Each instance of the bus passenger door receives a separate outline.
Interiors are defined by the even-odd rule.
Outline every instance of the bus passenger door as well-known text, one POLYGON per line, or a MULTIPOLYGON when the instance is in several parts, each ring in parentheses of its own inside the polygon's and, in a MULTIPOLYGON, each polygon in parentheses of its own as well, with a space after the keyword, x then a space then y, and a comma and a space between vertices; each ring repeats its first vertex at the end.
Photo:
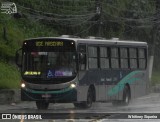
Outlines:
POLYGON ((79 44, 78 47, 78 64, 77 62, 78 66, 78 79, 79 83, 78 87, 77 91, 78 89, 77 96, 77 100, 78 102, 82 101, 86 101, 88 88, 87 81, 88 83, 88 78, 87 74, 88 74, 86 70, 87 64, 86 49, 86 45, 84 44, 79 44))

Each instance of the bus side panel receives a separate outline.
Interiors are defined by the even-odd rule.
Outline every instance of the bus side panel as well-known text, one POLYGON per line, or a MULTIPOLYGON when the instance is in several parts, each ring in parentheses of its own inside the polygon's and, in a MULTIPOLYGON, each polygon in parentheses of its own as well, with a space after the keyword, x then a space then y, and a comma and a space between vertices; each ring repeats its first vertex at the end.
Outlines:
POLYGON ((136 78, 140 79, 135 82, 134 95, 135 99, 137 97, 140 97, 146 94, 147 92, 146 93, 147 84, 148 80, 147 82, 147 75, 146 71, 142 71, 142 72, 136 75, 135 74, 135 78, 136 78))
MULTIPOLYGON (((108 99, 107 94, 109 84, 113 83, 112 82, 112 75, 111 70, 106 69, 104 70, 101 69, 100 71, 99 69, 99 79, 96 83, 97 89, 98 89, 98 93, 96 95, 97 100, 96 98, 96 100, 100 102, 100 101, 104 102, 105 101, 109 101, 109 97, 108 99)), ((96 74, 94 75, 96 76, 98 73, 96 74)))
MULTIPOLYGON (((87 97, 88 89, 90 85, 94 85, 95 89, 96 100, 100 99, 99 98, 98 93, 99 95, 99 86, 98 88, 100 81, 100 77, 99 73, 100 74, 99 70, 91 69, 93 70, 83 71, 84 72, 79 72, 79 80, 78 93, 78 97, 77 95, 78 101, 86 101, 87 99, 87 97)), ((104 96, 105 89, 104 90, 104 91, 100 93, 103 95, 104 97, 105 95, 104 96)), ((105 88, 105 84, 104 86, 103 84, 104 88, 105 88)), ((105 97, 103 98, 105 101, 105 97)))
POLYGON ((86 85, 82 85, 84 86, 78 86, 77 89, 77 102, 80 102, 88 100, 87 99, 88 86, 86 85))
POLYGON ((109 92, 107 92, 115 86, 116 85, 106 85, 106 101, 109 101, 113 99, 113 95, 109 95, 109 92))
POLYGON ((121 79, 120 77, 122 73, 122 71, 120 70, 115 69, 113 70, 107 70, 106 79, 106 90, 107 94, 106 97, 106 101, 119 100, 123 99, 122 98, 122 90, 121 88, 123 87, 123 83, 121 86, 121 83, 119 83, 121 79))
POLYGON ((87 100, 87 96, 88 88, 89 87, 88 84, 88 71, 79 71, 78 80, 79 80, 77 90, 77 102, 87 101, 85 100, 87 100))
POLYGON ((106 94, 105 96, 106 92, 105 85, 97 85, 97 90, 98 88, 96 97, 97 99, 95 100, 100 101, 105 101, 105 98, 106 94))
POLYGON ((96 89, 95 96, 96 94, 95 98, 96 96, 95 101, 100 101, 98 100, 99 98, 98 99, 99 93, 99 86, 97 85, 95 85, 95 91, 96 89))
MULTIPOLYGON (((123 86, 119 86, 117 90, 118 90, 118 92, 112 95, 108 92, 106 92, 106 101, 118 100, 122 100, 123 98, 123 90, 121 90, 119 89, 123 86)), ((106 91, 109 91, 115 87, 117 85, 106 85, 106 91)))
POLYGON ((112 80, 110 83, 108 82, 106 82, 106 91, 108 92, 106 97, 106 101, 111 100, 122 100, 123 98, 123 90, 126 84, 128 84, 130 88, 131 98, 131 99, 134 98, 144 95, 146 90, 146 82, 145 80, 147 79, 145 75, 146 73, 143 71, 124 71, 120 70, 122 71, 114 70, 116 71, 113 71, 111 75, 112 75, 112 80), (117 78, 116 82, 115 80, 114 82, 113 79, 114 79, 117 78))
MULTIPOLYGON (((119 91, 116 97, 116 100, 123 100, 123 89, 121 90, 119 90, 119 91)), ((120 89, 123 87, 123 85, 120 85, 119 88, 120 89)))
POLYGON ((132 73, 136 72, 134 76, 133 74, 132 77, 129 77, 126 82, 127 83, 128 83, 130 88, 131 98, 132 99, 142 96, 146 94, 146 90, 147 86, 146 87, 147 83, 146 80, 147 80, 145 71, 133 71, 130 73, 134 72, 132 73))

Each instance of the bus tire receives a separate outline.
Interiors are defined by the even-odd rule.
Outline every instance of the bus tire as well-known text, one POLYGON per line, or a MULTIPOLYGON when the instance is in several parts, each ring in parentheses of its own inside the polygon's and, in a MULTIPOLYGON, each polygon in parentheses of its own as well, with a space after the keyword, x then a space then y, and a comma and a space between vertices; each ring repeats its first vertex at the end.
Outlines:
POLYGON ((79 103, 73 103, 76 108, 90 108, 92 105, 93 99, 93 95, 91 91, 92 91, 90 87, 87 94, 87 101, 79 103))
POLYGON ((123 96, 122 105, 128 105, 130 102, 130 91, 128 87, 129 86, 125 86, 124 90, 123 91, 123 96))
POLYGON ((92 89, 90 87, 87 94, 87 101, 83 103, 84 108, 88 108, 92 107, 93 100, 93 96, 92 89))
POLYGON ((49 103, 50 102, 42 101, 36 101, 36 105, 39 110, 44 110, 48 109, 49 103))

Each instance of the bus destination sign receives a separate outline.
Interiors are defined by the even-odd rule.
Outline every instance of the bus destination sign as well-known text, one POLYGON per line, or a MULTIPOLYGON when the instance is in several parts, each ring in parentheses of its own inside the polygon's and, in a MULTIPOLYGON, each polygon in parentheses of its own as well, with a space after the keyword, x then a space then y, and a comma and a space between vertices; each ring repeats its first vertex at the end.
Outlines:
POLYGON ((43 46, 47 46, 60 47, 64 45, 62 41, 37 41, 36 43, 35 41, 35 46, 38 47, 43 46))

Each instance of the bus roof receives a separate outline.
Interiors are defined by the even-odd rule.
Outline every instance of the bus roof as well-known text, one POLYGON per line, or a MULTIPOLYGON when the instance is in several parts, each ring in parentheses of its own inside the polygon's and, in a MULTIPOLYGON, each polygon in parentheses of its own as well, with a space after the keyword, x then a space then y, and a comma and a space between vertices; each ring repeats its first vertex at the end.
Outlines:
POLYGON ((118 45, 130 45, 143 46, 147 46, 147 43, 145 42, 133 41, 123 40, 111 39, 105 40, 107 39, 102 40, 98 39, 78 39, 78 41, 77 39, 78 43, 86 43, 87 40, 87 43, 91 44, 89 43, 96 44, 103 44, 118 45))
POLYGON ((76 38, 72 37, 74 38, 58 37, 37 37, 39 38, 34 38, 26 39, 25 41, 33 40, 44 39, 59 39, 70 40, 74 40, 77 44, 81 43, 96 44, 102 44, 117 45, 126 45, 141 46, 147 46, 147 42, 134 41, 126 40, 120 40, 117 38, 108 39, 98 38, 76 38))

